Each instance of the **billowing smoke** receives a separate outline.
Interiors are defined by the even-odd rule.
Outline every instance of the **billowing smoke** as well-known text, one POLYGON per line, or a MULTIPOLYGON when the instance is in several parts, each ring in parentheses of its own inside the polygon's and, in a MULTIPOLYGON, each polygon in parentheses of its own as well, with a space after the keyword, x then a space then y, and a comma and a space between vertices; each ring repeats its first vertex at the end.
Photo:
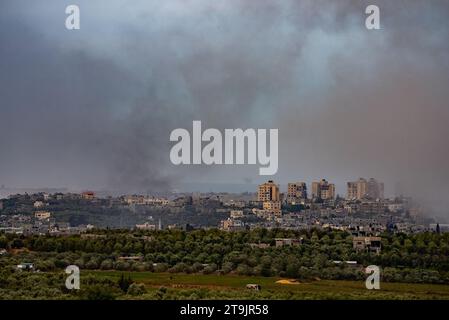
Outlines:
POLYGON ((449 3, 443 0, 363 1, 358 0, 250 1, 237 0, 221 1, 198 0, 148 1, 77 1, 81 11, 81 31, 67 31, 64 27, 66 1, 46 0, 37 1, 5 0, 0 3, 0 94, 1 120, 0 133, 0 184, 16 186, 61 186, 73 188, 103 188, 130 192, 171 190, 181 183, 257 183, 266 178, 258 176, 257 166, 228 167, 172 166, 169 160, 169 133, 177 127, 191 128, 192 120, 202 120, 204 126, 218 128, 279 128, 280 164, 278 175, 273 178, 281 183, 296 180, 310 181, 324 177, 337 183, 337 192, 345 195, 344 182, 362 177, 374 177, 385 182, 387 195, 410 194, 423 200, 438 212, 446 214, 449 172, 448 158, 449 114, 449 3), (377 4, 381 11, 381 31, 365 29, 365 9, 368 4, 377 4))

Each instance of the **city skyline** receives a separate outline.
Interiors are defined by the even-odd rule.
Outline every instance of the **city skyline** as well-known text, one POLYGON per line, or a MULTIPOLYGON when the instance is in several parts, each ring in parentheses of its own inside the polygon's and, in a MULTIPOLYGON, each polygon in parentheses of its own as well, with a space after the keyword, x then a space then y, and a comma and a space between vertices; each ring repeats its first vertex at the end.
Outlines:
MULTIPOLYGON (((271 179, 265 179, 261 184, 240 184, 245 189, 241 191, 235 189, 235 184, 215 191, 207 190, 207 186, 203 185, 203 190, 198 190, 190 184, 190 187, 186 186, 182 189, 177 190, 175 189, 164 192, 165 193, 193 193, 198 192, 205 193, 210 192, 221 193, 253 193, 255 186, 259 187, 267 183, 278 185, 278 192, 287 195, 291 187, 297 186, 299 188, 303 187, 298 185, 303 185, 305 198, 316 198, 313 189, 315 184, 323 182, 328 183, 332 186, 333 189, 330 198, 335 198, 337 195, 343 198, 356 199, 360 199, 366 197, 363 195, 349 197, 349 185, 357 182, 364 181, 367 183, 372 181, 381 185, 380 198, 384 198, 384 184, 373 178, 366 179, 360 176, 357 181, 349 181, 344 182, 344 189, 342 183, 338 189, 335 183, 329 182, 326 178, 314 179, 310 181, 289 181, 285 183, 281 182, 277 182, 271 179)), ((0 185, 0 196, 2 195, 2 191, 9 190, 9 194, 13 195, 15 190, 20 191, 16 193, 34 193, 43 192, 48 193, 63 192, 73 192, 77 193, 94 192, 112 193, 117 192, 117 190, 113 190, 89 188, 72 189, 65 187, 58 188, 54 187, 29 188, 11 187, 0 185)), ((149 190, 137 192, 133 194, 157 194, 161 192, 149 190)), ((404 194, 390 194, 385 197, 391 197, 404 196, 404 194)), ((132 194, 128 193, 124 192, 123 194, 132 194)), ((377 198, 372 196, 369 198, 377 198)))
POLYGON ((15 187, 62 187, 71 189, 120 190, 127 192, 185 190, 190 186, 197 190, 232 190, 236 187, 247 189, 264 181, 254 166, 175 166, 169 161, 170 132, 176 128, 187 128, 196 119, 209 128, 277 128, 279 132, 279 170, 273 179, 285 185, 289 180, 308 181, 322 177, 336 183, 336 193, 344 193, 346 182, 361 176, 374 177, 384 182, 386 195, 409 194, 429 204, 437 213, 448 216, 449 169, 447 144, 449 112, 448 74, 449 4, 445 1, 434 1, 423 6, 420 1, 394 2, 383 0, 377 1, 381 11, 381 30, 366 30, 365 25, 367 1, 342 0, 337 3, 326 1, 260 1, 257 5, 242 1, 215 3, 199 0, 188 6, 182 1, 137 1, 124 7, 120 1, 109 1, 107 8, 91 1, 80 0, 81 30, 66 30, 65 4, 50 0, 34 2, 6 0, 1 3, 0 18, 1 35, 0 66, 3 71, 0 75, 1 116, 6 120, 0 128, 0 184, 15 187))
MULTIPOLYGON (((418 300, 449 300, 449 0, 115 0, 0 0, 0 300, 13 301, 12 311, 18 309, 20 301, 61 300, 66 305, 78 301, 142 301, 147 312, 160 311, 166 317, 225 318, 229 316, 277 318, 280 311, 295 314, 312 300, 326 301, 324 308, 312 302, 312 313, 349 316, 347 303, 340 309, 333 301, 359 301, 372 302, 418 300)), ((128 318, 133 310, 109 303, 98 312, 120 310, 128 318)), ((406 308, 394 308, 403 316, 406 308)))

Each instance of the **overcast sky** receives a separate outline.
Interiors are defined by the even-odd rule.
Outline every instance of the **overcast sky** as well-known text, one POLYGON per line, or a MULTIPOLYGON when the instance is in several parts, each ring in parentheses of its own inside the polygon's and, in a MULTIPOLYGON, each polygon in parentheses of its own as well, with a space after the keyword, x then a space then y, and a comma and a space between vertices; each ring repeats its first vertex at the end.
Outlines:
POLYGON ((66 187, 74 189, 169 190, 191 183, 256 184, 268 178, 258 175, 258 166, 174 166, 169 162, 170 131, 181 126, 191 130, 192 120, 202 120, 203 127, 224 128, 279 128, 279 172, 273 179, 283 184, 292 181, 326 179, 337 184, 337 193, 345 194, 345 182, 363 177, 373 177, 385 182, 387 194, 408 193, 434 202, 434 207, 446 213, 449 189, 449 2, 445 0, 373 0, 305 1, 183 0, 154 1, 144 0, 122 1, 1 0, 0 6, 0 184, 13 187, 66 187), (65 6, 76 3, 81 8, 81 30, 69 31, 65 29, 65 6), (368 4, 377 4, 381 10, 381 31, 365 29, 365 9, 368 4))

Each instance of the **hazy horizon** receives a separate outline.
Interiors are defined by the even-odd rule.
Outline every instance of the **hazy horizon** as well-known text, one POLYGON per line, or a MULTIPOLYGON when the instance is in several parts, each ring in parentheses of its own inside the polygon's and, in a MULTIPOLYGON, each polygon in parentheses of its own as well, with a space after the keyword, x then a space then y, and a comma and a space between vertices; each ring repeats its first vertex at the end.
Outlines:
POLYGON ((141 190, 168 191, 189 183, 208 185, 256 185, 271 178, 283 186, 289 181, 313 181, 324 178, 337 185, 337 193, 345 196, 345 182, 372 177, 384 182, 386 195, 404 194, 412 196, 432 208, 433 212, 449 217, 449 163, 449 90, 449 2, 443 0, 427 1, 421 0, 375 1, 381 11, 381 30, 366 30, 365 25, 365 7, 373 2, 363 0, 245 1, 174 0, 165 2, 112 0, 106 5, 86 0, 76 1, 81 11, 81 30, 65 30, 65 8, 71 2, 52 0, 33 1, 3 0, 0 5, 0 114, 3 121, 0 127, 0 185, 20 187, 60 186, 71 189, 126 190, 131 193, 141 190), (201 120, 205 128, 279 128, 279 172, 271 177, 258 175, 258 166, 173 166, 169 160, 170 132, 177 127, 191 130, 193 120, 201 120))

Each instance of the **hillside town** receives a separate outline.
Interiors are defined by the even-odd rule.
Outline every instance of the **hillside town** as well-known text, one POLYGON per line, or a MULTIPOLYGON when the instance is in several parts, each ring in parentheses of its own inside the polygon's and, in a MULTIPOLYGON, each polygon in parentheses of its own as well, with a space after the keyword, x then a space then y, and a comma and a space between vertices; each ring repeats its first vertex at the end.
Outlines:
POLYGON ((95 228, 121 228, 151 230, 171 229, 218 228, 228 231, 248 230, 258 228, 279 228, 295 230, 318 228, 340 230, 363 236, 376 236, 384 232, 407 233, 417 233, 427 231, 447 231, 448 225, 440 224, 427 216, 421 206, 409 197, 384 198, 384 185, 376 180, 361 178, 357 181, 347 182, 346 197, 341 197, 336 194, 335 185, 324 179, 312 183, 309 190, 305 182, 296 182, 288 183, 286 192, 282 193, 278 184, 271 180, 259 185, 255 193, 234 194, 230 193, 175 193, 162 196, 141 195, 99 196, 94 191, 85 191, 81 193, 58 192, 54 193, 41 192, 30 194, 16 194, 0 200, 0 231, 19 234, 48 234, 52 235, 79 234, 95 228))

